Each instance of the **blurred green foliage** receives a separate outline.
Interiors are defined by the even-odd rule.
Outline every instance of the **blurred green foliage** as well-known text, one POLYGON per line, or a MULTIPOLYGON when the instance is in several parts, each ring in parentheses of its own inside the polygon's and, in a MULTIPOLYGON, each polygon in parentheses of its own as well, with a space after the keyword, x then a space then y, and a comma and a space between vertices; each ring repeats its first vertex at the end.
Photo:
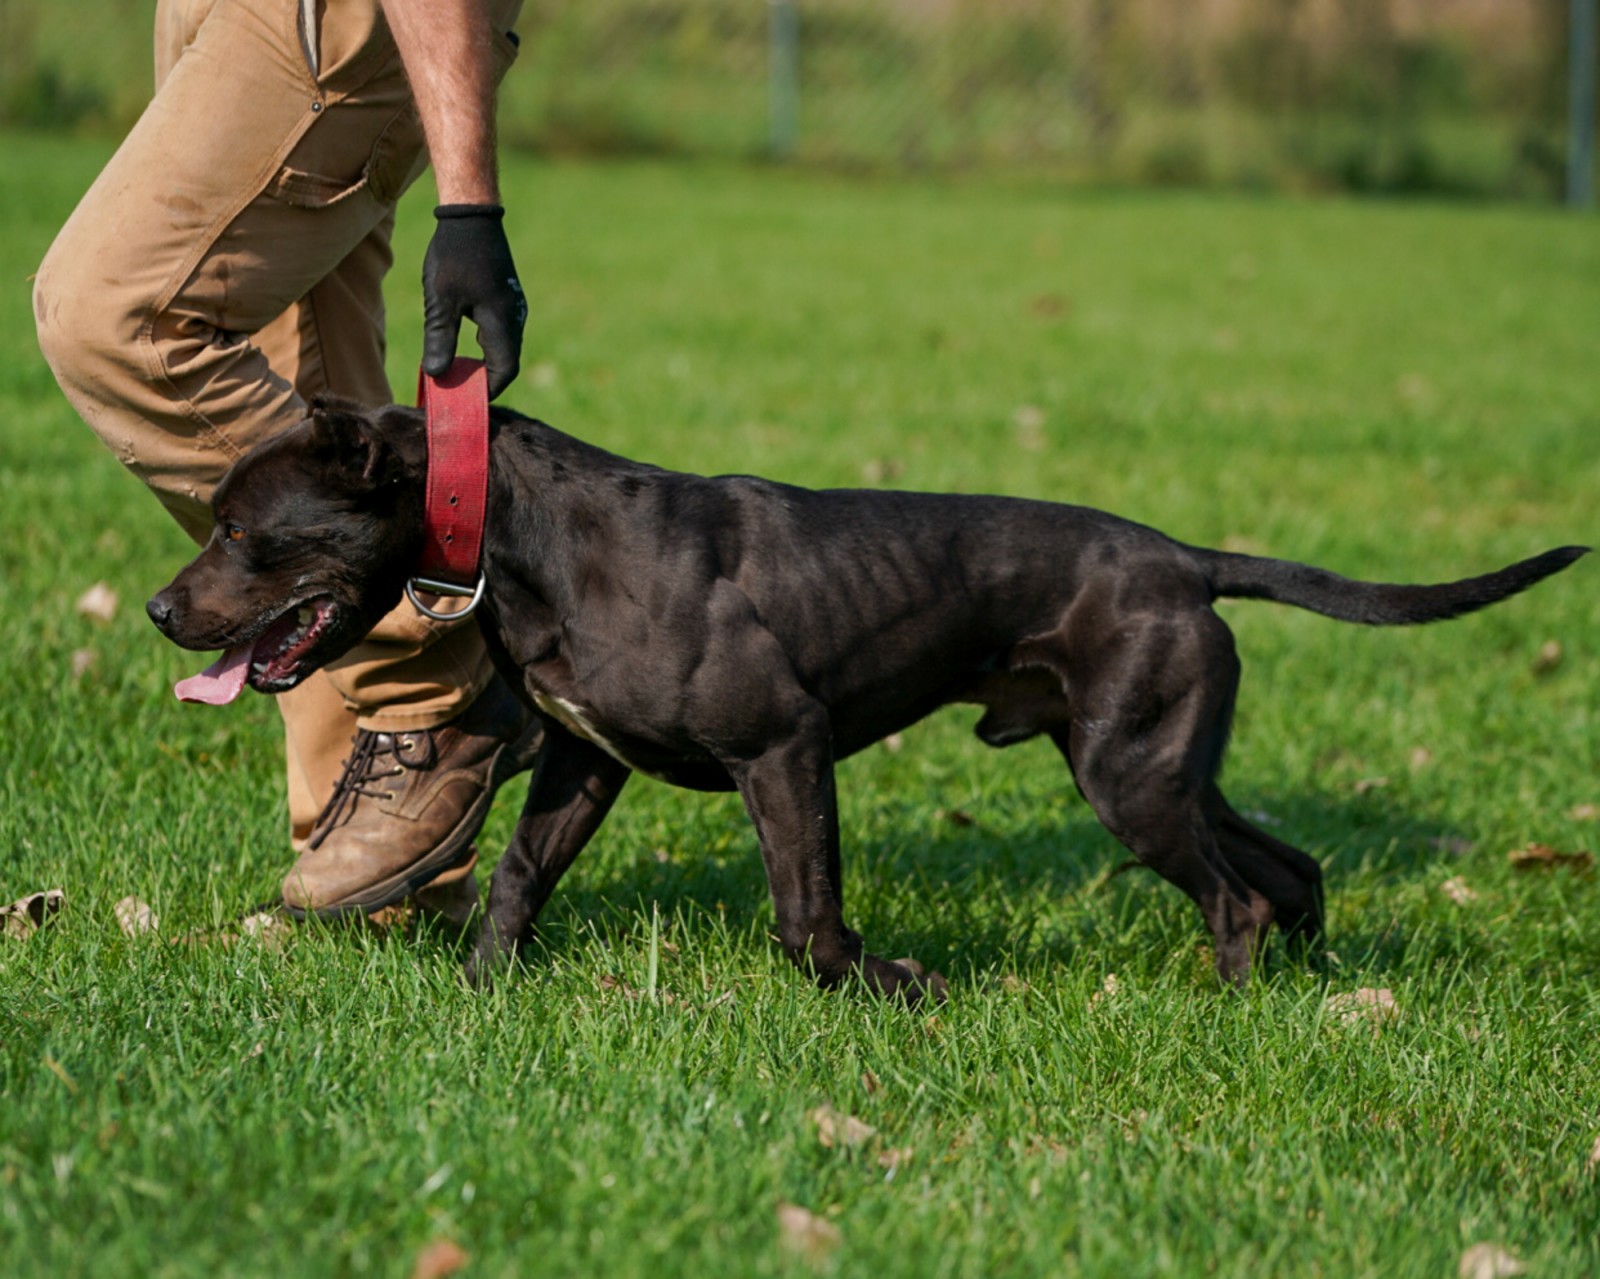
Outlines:
MULTIPOLYGON (((1564 168, 1565 5, 1548 1, 1355 0, 795 0, 801 18, 799 163, 840 169, 1034 172, 1101 183, 1555 198, 1564 168)), ((504 89, 500 119, 506 144, 546 154, 630 154, 762 159, 768 150, 769 5, 738 0, 528 0, 520 25, 524 50, 504 89)), ((37 0, 0 0, 0 124, 116 133, 131 124, 149 93, 152 0, 82 0, 67 7, 37 0)))

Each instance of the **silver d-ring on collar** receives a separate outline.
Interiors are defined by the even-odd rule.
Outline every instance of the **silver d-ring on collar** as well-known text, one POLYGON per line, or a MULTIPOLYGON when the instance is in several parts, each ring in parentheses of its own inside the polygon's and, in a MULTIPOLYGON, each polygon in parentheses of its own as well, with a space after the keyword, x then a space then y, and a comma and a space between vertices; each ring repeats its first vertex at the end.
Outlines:
POLYGON ((470 616, 476 609, 484 596, 486 579, 480 571, 475 588, 470 589, 457 584, 419 576, 408 579, 405 585, 405 594, 413 606, 426 617, 438 621, 456 621, 470 616), (460 597, 471 596, 468 604, 456 612, 440 612, 422 603, 417 593, 418 588, 437 594, 460 597))

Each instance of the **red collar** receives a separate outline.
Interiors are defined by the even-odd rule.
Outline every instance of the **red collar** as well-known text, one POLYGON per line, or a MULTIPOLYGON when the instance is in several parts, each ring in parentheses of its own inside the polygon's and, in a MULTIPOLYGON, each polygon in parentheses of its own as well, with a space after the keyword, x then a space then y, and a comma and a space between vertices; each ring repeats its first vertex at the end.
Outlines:
MULTIPOLYGON (((419 603, 412 588, 457 595, 474 595, 474 606, 482 593, 480 562, 487 487, 489 417, 486 373, 482 361, 458 357, 441 377, 420 376, 418 398, 426 413, 428 444, 424 544, 417 571, 407 589, 415 605, 430 616, 439 616, 419 603)), ((445 615, 457 619, 465 614, 458 612, 445 615)))

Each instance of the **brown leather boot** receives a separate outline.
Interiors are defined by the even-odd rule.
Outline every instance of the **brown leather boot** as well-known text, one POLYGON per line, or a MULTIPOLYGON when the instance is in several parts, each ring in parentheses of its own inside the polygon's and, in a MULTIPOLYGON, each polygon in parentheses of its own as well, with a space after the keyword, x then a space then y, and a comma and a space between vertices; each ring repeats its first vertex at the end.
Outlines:
POLYGON ((496 677, 465 712, 438 728, 387 733, 358 730, 334 793, 318 820, 308 846, 283 883, 284 907, 297 918, 372 912, 408 896, 442 876, 448 878, 476 858, 472 842, 484 822, 496 789, 511 777, 530 768, 542 738, 541 721, 496 677))

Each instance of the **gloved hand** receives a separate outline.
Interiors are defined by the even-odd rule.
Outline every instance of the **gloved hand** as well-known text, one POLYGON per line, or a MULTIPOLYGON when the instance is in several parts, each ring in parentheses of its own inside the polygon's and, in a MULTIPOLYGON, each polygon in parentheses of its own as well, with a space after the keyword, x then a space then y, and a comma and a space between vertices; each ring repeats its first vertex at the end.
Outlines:
POLYGON ((423 372, 435 377, 447 371, 454 358, 462 317, 474 320, 486 365, 489 398, 497 397, 518 374, 527 307, 502 223, 504 208, 498 205, 441 205, 434 210, 438 224, 423 261, 424 331, 423 372))

